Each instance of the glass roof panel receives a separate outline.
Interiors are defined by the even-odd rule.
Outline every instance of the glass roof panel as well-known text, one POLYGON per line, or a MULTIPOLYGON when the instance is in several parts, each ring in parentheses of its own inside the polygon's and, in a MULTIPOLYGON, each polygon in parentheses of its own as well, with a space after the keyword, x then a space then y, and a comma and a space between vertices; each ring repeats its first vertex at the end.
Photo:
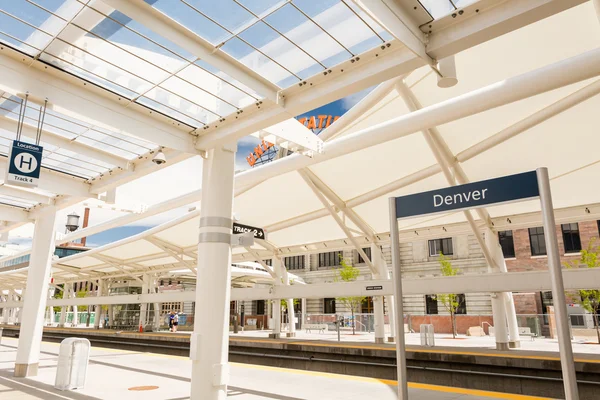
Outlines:
MULTIPOLYGON (((163 68, 146 61, 129 50, 125 50, 111 42, 101 37, 96 36, 83 29, 70 24, 61 33, 58 37, 59 40, 53 42, 54 46, 53 51, 48 52, 59 58, 65 53, 70 52, 64 45, 60 46, 61 42, 70 45, 69 48, 78 52, 78 58, 90 59, 90 55, 93 59, 103 61, 104 63, 113 67, 113 71, 120 70, 136 76, 146 81, 156 84, 160 82, 168 76, 169 72, 163 68), (55 45, 59 44, 60 48, 55 45)), ((161 58, 166 62, 172 58, 167 57, 161 58)), ((130 43, 131 47, 137 47, 135 43, 130 43)), ((157 53, 155 57, 161 57, 157 53)), ((137 51, 143 51, 141 48, 137 51)))
MULTIPOLYGON (((146 27, 100 2, 73 0, 16 0, 0 2, 0 41, 36 57, 43 61, 193 127, 198 127, 235 112, 262 99, 255 91, 152 31, 152 27, 146 27)), ((184 26, 211 44, 280 87, 285 88, 380 44, 392 37, 357 7, 346 0, 164 0, 143 0, 148 4, 184 26)), ((60 122, 49 120, 46 128, 71 139, 73 128, 64 128, 60 122)))
POLYGON ((221 0, 217 1, 211 0, 182 0, 182 2, 188 5, 229 32, 238 32, 246 28, 256 21, 255 17, 233 0, 221 0))
POLYGON ((254 14, 262 17, 277 9, 283 5, 289 2, 289 0, 235 0, 236 2, 244 7, 254 14))
MULTIPOLYGON (((234 107, 241 108, 253 103, 260 97, 256 94, 253 96, 244 91, 245 87, 234 80, 230 80, 234 83, 230 83, 225 79, 221 78, 218 71, 214 74, 200 67, 196 64, 192 64, 177 74, 176 76, 179 77, 190 84, 207 91, 234 107)), ((228 113, 219 112, 223 115, 227 115, 228 113)))
POLYGON ((305 14, 291 2, 282 7, 264 19, 267 23, 321 63, 326 67, 330 67, 354 56, 322 28, 315 23, 305 14))
POLYGON ((220 48, 225 52, 238 60, 248 67, 272 82, 277 84, 282 88, 281 82, 289 78, 294 78, 294 82, 299 82, 300 78, 296 77, 290 72, 266 56, 259 52, 243 41, 237 38, 233 38, 220 48))
POLYGON ((193 85, 177 76, 173 76, 164 82, 161 87, 173 93, 177 93, 182 98, 187 100, 192 103, 196 104, 209 111, 215 116, 220 117, 231 114, 237 110, 236 107, 217 97, 212 94, 212 90, 208 91, 202 88, 193 85))
POLYGON ((202 60, 196 60, 195 65, 199 67, 220 79, 226 82, 242 91, 255 99, 261 98, 261 96, 252 89, 235 79, 202 60))
MULTIPOLYGON (((135 32, 125 27, 119 22, 95 11, 92 11, 105 18, 98 24, 91 22, 79 26, 89 32, 85 37, 94 37, 107 42, 124 51, 119 55, 120 65, 122 58, 120 57, 124 52, 127 56, 126 62, 145 68, 146 64, 140 64, 141 60, 145 61, 171 73, 178 70, 187 64, 187 60, 181 57, 135 32)), ((165 75, 157 71, 159 78, 165 75)), ((85 47, 89 52, 95 53, 90 48, 85 47)), ((109 47, 108 51, 115 50, 109 47)), ((85 21, 91 21, 89 18, 85 21)))
MULTIPOLYGON (((219 119, 219 115, 205 109, 197 104, 199 102, 192 102, 183 97, 188 94, 189 98, 193 98, 191 91, 193 87, 177 78, 172 78, 159 86, 153 89, 147 93, 145 97, 163 105, 194 120, 194 126, 206 124, 219 119), (174 95, 179 92, 182 95, 174 95)), ((201 101, 203 99, 197 99, 201 101)))
POLYGON ((35 3, 38 7, 42 8, 66 20, 70 20, 85 6, 77 0, 26 0, 31 3, 35 3))
POLYGON ((293 2, 299 9, 329 33, 333 37, 353 54, 358 54, 371 49, 385 41, 361 18, 360 18, 346 2, 338 0, 324 0, 316 2, 311 0, 297 0, 293 2))
POLYGON ((435 20, 449 14, 456 9, 455 8, 450 0, 418 0, 422 5, 435 20))
POLYGON ((212 44, 217 45, 221 43, 231 36, 227 31, 180 0, 157 0, 159 1, 143 0, 154 7, 189 29, 212 44))
POLYGON ((257 23, 240 33, 239 37, 255 49, 271 59, 279 65, 300 78, 305 79, 325 69, 314 59, 266 24, 262 21, 257 23))

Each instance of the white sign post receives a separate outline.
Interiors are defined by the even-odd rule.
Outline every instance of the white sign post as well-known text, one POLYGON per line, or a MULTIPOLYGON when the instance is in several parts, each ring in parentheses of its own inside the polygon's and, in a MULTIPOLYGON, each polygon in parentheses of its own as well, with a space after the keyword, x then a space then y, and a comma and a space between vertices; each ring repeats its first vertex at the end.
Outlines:
MULTIPOLYGON (((534 171, 446 188, 389 199, 390 211, 390 233, 396 310, 397 342, 398 400, 408 400, 407 376, 403 319, 402 282, 400 259, 398 220, 416 216, 477 208, 497 204, 521 201, 536 198, 540 199, 550 275, 556 316, 560 356, 566 400, 575 400, 579 399, 563 281, 550 186, 547 168, 540 168, 534 171)), ((498 320, 497 324, 505 322, 498 320)))

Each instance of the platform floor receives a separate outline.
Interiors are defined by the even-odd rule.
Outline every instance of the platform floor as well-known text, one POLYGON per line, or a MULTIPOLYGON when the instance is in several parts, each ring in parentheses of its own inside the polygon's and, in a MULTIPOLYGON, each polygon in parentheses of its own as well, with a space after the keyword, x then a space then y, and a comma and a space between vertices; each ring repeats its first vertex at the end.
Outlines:
MULTIPOLYGON (((191 363, 188 358, 109 349, 92 348, 86 386, 83 390, 64 392, 53 389, 59 344, 43 342, 39 376, 27 379, 17 379, 12 377, 18 339, 3 338, 0 348, 0 399, 5 400, 30 400, 35 399, 62 400, 66 399, 75 400, 123 400, 144 398, 144 400, 189 400, 191 363), (150 390, 138 391, 138 387, 156 387, 150 390)), ((273 400, 360 400, 369 399, 396 400, 396 382, 377 379, 231 363, 229 397, 238 400, 268 399, 273 400)), ((419 384, 410 384, 410 398, 417 400, 456 400, 501 399, 522 400, 543 398, 419 384)))

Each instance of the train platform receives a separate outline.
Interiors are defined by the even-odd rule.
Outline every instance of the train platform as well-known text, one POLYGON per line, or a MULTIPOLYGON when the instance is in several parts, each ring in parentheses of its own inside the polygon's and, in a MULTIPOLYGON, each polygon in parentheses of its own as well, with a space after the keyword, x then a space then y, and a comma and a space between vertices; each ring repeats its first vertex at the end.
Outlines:
MULTIPOLYGON (((38 377, 19 379, 12 377, 18 339, 4 338, 0 350, 0 397, 4 400, 17 400, 44 399, 53 400, 138 399, 142 397, 146 400, 189 400, 191 362, 185 357, 92 347, 85 388, 77 391, 57 391, 54 387, 59 344, 43 342, 38 377)), ((366 399, 391 400, 396 399, 396 381, 319 372, 305 371, 245 364, 231 363, 231 379, 228 389, 229 397, 239 400, 269 399, 274 400, 294 400, 327 399, 362 400, 366 399)), ((421 400, 532 399, 550 399, 546 397, 538 397, 424 384, 410 383, 409 396, 421 400)))

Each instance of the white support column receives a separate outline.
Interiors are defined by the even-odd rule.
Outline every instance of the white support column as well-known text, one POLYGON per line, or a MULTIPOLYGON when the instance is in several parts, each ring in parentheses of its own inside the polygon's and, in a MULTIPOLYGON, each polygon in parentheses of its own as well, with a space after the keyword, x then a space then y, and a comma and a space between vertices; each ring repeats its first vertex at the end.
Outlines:
POLYGON ((395 309, 394 296, 385 296, 385 302, 387 305, 389 318, 390 330, 390 335, 388 338, 388 342, 394 342, 396 337, 396 314, 395 309))
POLYGON ((109 321, 108 321, 110 329, 114 329, 114 310, 113 305, 109 305, 108 308, 108 313, 109 321))
POLYGON ((600 0, 593 0, 593 2, 596 12, 599 22, 600 20, 600 0))
MULTIPOLYGON (((497 350, 509 350, 509 342, 507 324, 505 294, 501 292, 496 292, 491 294, 492 310, 494 325, 494 331, 497 350)), ((485 245, 492 253, 498 244, 497 237, 491 230, 486 229, 485 233, 485 245)), ((488 268, 490 272, 499 272, 494 270, 494 267, 488 263, 488 268)))
MULTIPOLYGON (((276 298, 273 302, 272 317, 273 322, 273 326, 272 333, 268 336, 271 338, 279 338, 281 334, 281 300, 276 298)), ((282 264, 281 260, 277 257, 273 257, 272 261, 273 269, 277 277, 274 282, 275 285, 282 285, 282 264)))
MULTIPOLYGON (((59 327, 63 328, 65 326, 66 320, 67 309, 66 305, 61 307, 59 323, 59 327)), ((65 286, 65 294, 64 292, 63 296, 66 296, 66 284, 65 286)))
MULTIPOLYGON (((295 320, 294 299, 292 298, 287 299, 288 317, 288 331, 286 335, 288 337, 295 337, 296 335, 295 320)), ((284 279, 284 285, 290 285, 288 273, 287 269, 282 261, 282 267, 284 279)))
MULTIPOLYGON (((72 308, 73 313, 71 326, 73 327, 77 327, 79 322, 78 309, 78 308, 75 304, 72 308)), ((75 283, 72 283, 70 287, 70 298, 77 298, 77 294, 76 290, 75 283)))
MULTIPOLYGON (((381 344, 385 342, 385 330, 384 307, 384 300, 383 296, 373 296, 374 318, 374 325, 375 343, 381 344)), ((380 255, 379 247, 373 243, 371 246, 371 253, 374 265, 377 273, 373 274, 373 279, 384 279, 382 272, 384 261, 380 255)))
POLYGON ((225 400, 227 396, 227 386, 229 378, 228 353, 229 312, 230 300, 232 210, 234 185, 235 143, 227 148, 216 148, 211 150, 203 166, 201 212, 198 251, 198 259, 194 331, 191 337, 190 357, 192 361, 191 388, 191 400, 225 400))
MULTIPOLYGON (((22 306, 17 309, 17 321, 19 325, 22 323, 23 313, 23 306, 22 306)), ((20 299, 23 302, 26 294, 26 290, 24 288, 21 292, 20 299)))
MULTIPOLYGON (((503 297, 509 332, 509 348, 520 348, 520 337, 514 302, 512 292, 504 292, 503 297)), ((487 243, 490 247, 490 251, 500 271, 493 271, 496 272, 508 273, 505 261, 499 241, 498 233, 486 228, 485 233, 486 238, 490 234, 491 241, 487 243)))
MULTIPOLYGON (((96 304, 94 324, 94 329, 99 329, 100 327, 100 323, 102 315, 102 305, 100 304, 96 304)), ((96 295, 99 297, 104 295, 104 281, 100 278, 98 281, 98 287, 96 295)))
MULTIPOLYGON (((148 324, 147 317, 148 303, 142 303, 140 307, 140 313, 139 324, 138 324, 141 328, 141 330, 145 329, 143 328, 148 324)), ((150 288, 149 279, 150 277, 146 274, 142 276, 143 283, 142 286, 142 294, 148 294, 149 292, 149 286, 150 288)))
POLYGON ((16 358, 14 376, 19 377, 37 376, 43 326, 44 314, 47 298, 50 276, 52 255, 54 251, 54 238, 55 234, 54 227, 57 210, 55 206, 46 206, 35 221, 34 235, 27 279, 27 295, 24 299, 23 314, 21 325, 19 343, 16 358))
MULTIPOLYGON (((52 326, 54 322, 54 315, 55 315, 54 311, 54 307, 50 306, 49 308, 48 306, 48 317, 49 321, 48 322, 48 326, 52 326)), ((53 297, 54 295, 56 290, 58 290, 53 287, 50 287, 48 291, 48 299, 54 298, 53 297)))
POLYGON ((304 329, 306 324, 307 318, 307 300, 306 298, 302 298, 301 301, 301 308, 302 312, 301 323, 301 329, 304 329))

